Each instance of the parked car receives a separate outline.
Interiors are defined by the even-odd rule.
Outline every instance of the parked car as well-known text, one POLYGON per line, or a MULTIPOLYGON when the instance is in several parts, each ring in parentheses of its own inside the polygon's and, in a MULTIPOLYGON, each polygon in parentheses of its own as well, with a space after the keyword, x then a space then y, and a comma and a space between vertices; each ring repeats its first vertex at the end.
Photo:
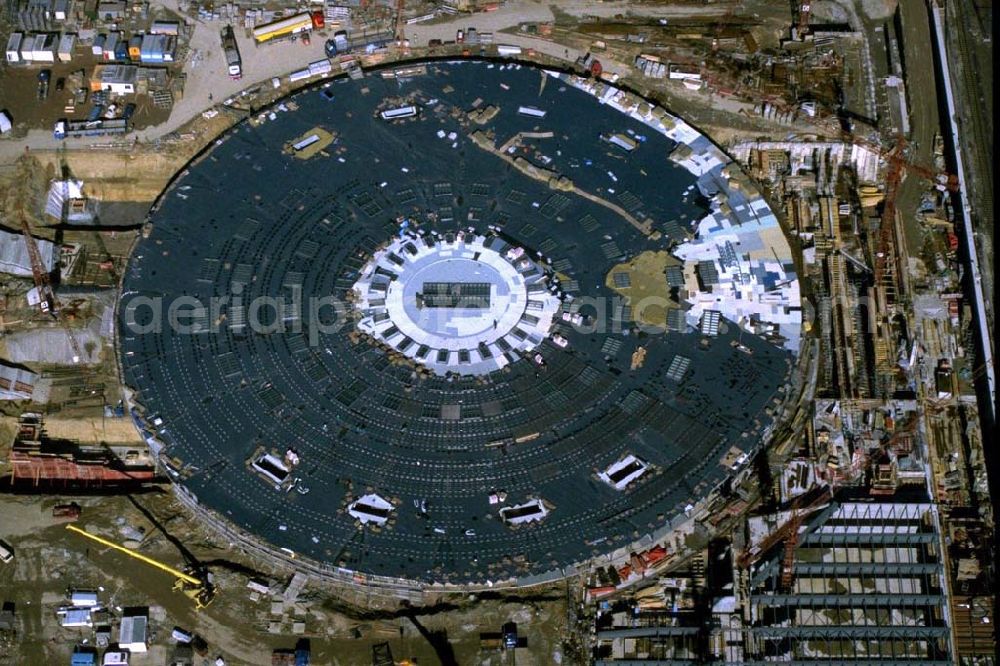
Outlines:
POLYGON ((57 79, 55 86, 55 90, 58 92, 62 92, 65 88, 65 81, 66 83, 64 76, 57 79))
POLYGON ((13 560, 14 555, 13 550, 9 545, 2 541, 0 541, 0 562, 7 563, 13 560))
POLYGON ((122 118, 126 120, 130 120, 134 114, 137 106, 133 103, 127 103, 123 109, 122 118))
POLYGON ((51 78, 51 70, 47 69, 43 69, 38 74, 38 89, 37 96, 39 100, 43 100, 47 99, 49 92, 49 86, 51 78))

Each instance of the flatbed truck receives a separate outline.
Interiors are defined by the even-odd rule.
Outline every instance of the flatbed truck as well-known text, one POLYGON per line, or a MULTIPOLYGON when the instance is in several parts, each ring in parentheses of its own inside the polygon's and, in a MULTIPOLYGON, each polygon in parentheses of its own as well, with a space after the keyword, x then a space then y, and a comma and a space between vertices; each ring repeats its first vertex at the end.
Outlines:
POLYGON ((242 76, 242 63, 233 29, 231 25, 227 25, 221 32, 221 40, 229 76, 234 80, 239 80, 242 76))
POLYGON ((129 130, 129 120, 122 118, 115 119, 79 120, 60 120, 55 123, 53 134, 54 138, 58 140, 76 137, 99 136, 115 134, 126 134, 129 130))

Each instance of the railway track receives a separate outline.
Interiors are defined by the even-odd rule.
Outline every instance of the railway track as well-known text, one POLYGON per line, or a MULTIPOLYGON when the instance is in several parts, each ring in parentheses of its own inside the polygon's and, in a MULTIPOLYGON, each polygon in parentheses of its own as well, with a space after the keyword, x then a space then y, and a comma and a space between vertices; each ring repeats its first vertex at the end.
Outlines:
POLYGON ((968 105, 967 116, 971 121, 974 142, 966 142, 966 150, 975 155, 975 166, 977 186, 972 187, 973 192, 979 201, 978 221, 993 220, 992 160, 985 147, 992 145, 992 138, 986 128, 978 98, 979 83, 975 74, 977 70, 973 61, 968 27, 969 23, 962 0, 949 2, 955 21, 955 32, 959 55, 962 81, 962 96, 968 105))

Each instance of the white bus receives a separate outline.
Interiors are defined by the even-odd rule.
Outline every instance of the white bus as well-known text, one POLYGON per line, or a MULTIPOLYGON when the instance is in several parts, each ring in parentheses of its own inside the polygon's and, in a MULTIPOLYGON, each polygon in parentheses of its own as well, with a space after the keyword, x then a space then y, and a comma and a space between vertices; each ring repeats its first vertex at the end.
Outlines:
POLYGON ((534 107, 524 106, 520 106, 518 110, 518 114, 539 118, 544 118, 547 112, 543 110, 534 107))
POLYGON ((402 119, 417 116, 417 107, 410 105, 386 110, 381 112, 382 119, 387 121, 402 119))

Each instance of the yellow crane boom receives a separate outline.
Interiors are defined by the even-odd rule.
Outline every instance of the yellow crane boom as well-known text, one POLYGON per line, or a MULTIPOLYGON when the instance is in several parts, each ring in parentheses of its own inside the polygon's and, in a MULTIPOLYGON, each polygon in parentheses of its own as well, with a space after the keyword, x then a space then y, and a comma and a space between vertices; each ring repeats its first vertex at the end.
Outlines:
POLYGON ((106 546, 170 574, 178 579, 177 586, 185 588, 185 592, 196 602, 198 608, 202 608, 208 605, 214 596, 214 590, 209 582, 170 566, 150 557, 129 549, 102 537, 90 533, 72 524, 67 524, 66 528, 102 545, 106 546))

